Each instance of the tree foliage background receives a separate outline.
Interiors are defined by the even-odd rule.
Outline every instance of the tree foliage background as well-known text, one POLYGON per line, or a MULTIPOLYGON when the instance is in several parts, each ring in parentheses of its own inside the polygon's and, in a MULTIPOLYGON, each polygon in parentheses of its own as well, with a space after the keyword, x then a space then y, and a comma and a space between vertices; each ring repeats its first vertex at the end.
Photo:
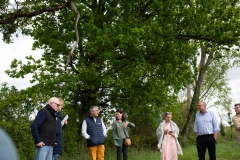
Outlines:
MULTIPOLYGON (((179 113, 186 107, 178 101, 177 96, 180 90, 185 88, 187 84, 196 83, 191 105, 184 114, 190 116, 183 120, 183 130, 182 134, 186 139, 191 128, 193 116, 196 111, 196 104, 199 100, 203 79, 208 67, 217 63, 212 63, 228 57, 239 63, 239 55, 237 50, 239 46, 239 2, 235 0, 220 0, 216 1, 196 0, 165 1, 161 0, 139 0, 135 1, 123 0, 114 1, 106 0, 96 0, 74 1, 70 0, 42 1, 9 1, 5 0, 0 2, 0 31, 4 36, 4 42, 9 43, 13 41, 12 36, 22 34, 34 37, 33 49, 40 48, 44 50, 41 59, 35 59, 31 56, 25 58, 28 62, 24 63, 16 59, 11 64, 11 69, 5 72, 11 77, 22 78, 28 74, 32 74, 32 86, 23 91, 23 96, 27 95, 26 99, 29 112, 40 109, 49 98, 54 96, 63 98, 66 102, 63 114, 70 114, 69 127, 64 132, 68 143, 73 143, 76 147, 83 142, 81 136, 81 122, 88 114, 88 110, 91 105, 98 105, 101 110, 101 115, 106 123, 111 123, 110 119, 114 116, 114 109, 121 108, 126 112, 129 120, 141 126, 132 131, 137 146, 145 144, 156 145, 155 131, 164 111, 172 111, 174 115, 173 119, 180 120, 183 115, 179 113), (201 60, 202 65, 198 66, 197 59, 198 55, 205 56, 201 60), (77 43, 76 49, 72 47, 77 43), (32 106, 30 100, 35 102, 32 106)), ((65 148, 70 153, 75 152, 69 148, 65 148)), ((231 67, 231 63, 226 63, 226 68, 231 67)), ((17 104, 21 108, 22 104, 17 104)))

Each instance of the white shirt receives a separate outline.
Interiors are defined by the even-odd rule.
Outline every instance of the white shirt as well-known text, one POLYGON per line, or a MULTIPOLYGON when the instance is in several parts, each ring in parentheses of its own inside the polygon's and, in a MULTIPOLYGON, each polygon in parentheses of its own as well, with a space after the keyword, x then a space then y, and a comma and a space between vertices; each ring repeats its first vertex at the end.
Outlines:
MULTIPOLYGON (((87 134, 87 124, 85 120, 84 120, 82 124, 82 136, 86 139, 90 138, 90 135, 87 134)), ((106 127, 102 120, 101 118, 101 121, 103 130, 103 134, 106 138, 107 136, 107 132, 106 127)), ((93 118, 95 122, 96 124, 96 118, 93 118)))

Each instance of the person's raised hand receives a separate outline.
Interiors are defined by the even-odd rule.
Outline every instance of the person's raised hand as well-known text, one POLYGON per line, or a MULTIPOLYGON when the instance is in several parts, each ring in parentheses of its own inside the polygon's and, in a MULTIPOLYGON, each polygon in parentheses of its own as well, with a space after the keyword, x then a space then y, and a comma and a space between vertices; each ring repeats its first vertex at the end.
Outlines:
POLYGON ((128 121, 122 126, 125 128, 127 128, 129 123, 128 121))

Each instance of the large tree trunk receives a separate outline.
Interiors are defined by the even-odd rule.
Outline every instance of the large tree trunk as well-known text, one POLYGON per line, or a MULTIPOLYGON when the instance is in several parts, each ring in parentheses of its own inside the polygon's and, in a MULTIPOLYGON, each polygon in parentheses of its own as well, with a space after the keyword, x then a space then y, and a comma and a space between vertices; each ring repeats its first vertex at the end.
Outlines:
POLYGON ((189 108, 189 113, 185 124, 181 132, 182 137, 183 135, 183 140, 186 141, 188 137, 191 128, 192 128, 194 121, 194 116, 197 110, 197 106, 199 101, 201 87, 204 80, 204 78, 206 74, 207 69, 209 66, 213 58, 213 56, 214 50, 211 50, 207 58, 206 54, 207 56, 206 50, 207 49, 202 46, 201 47, 201 58, 199 67, 199 71, 198 78, 195 82, 194 92, 190 107, 189 108))
POLYGON ((187 109, 189 109, 191 104, 192 97, 191 94, 191 90, 192 92, 191 87, 189 83, 187 86, 187 109))
POLYGON ((197 109, 197 105, 199 101, 200 89, 200 85, 202 85, 198 82, 200 81, 197 81, 193 96, 189 110, 189 113, 185 124, 181 133, 182 137, 183 135, 183 140, 186 141, 188 137, 190 129, 192 128, 194 116, 197 109))

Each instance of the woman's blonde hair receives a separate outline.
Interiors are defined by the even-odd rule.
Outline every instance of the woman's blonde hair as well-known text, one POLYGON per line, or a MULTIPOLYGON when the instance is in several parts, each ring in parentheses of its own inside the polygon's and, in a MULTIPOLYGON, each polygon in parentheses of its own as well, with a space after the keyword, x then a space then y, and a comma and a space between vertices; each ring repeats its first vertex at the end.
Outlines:
POLYGON ((165 112, 165 117, 166 119, 167 115, 172 115, 172 112, 165 112))
POLYGON ((63 107, 64 103, 64 100, 62 98, 58 98, 60 102, 60 106, 61 104, 63 107))

